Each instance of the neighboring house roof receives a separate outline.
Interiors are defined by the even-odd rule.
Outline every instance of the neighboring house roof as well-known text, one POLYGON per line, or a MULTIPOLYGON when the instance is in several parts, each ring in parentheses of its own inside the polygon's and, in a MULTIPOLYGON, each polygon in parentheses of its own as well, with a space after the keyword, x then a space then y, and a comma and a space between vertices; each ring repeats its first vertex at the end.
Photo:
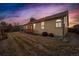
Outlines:
POLYGON ((53 20, 54 19, 63 17, 67 15, 68 15, 68 11, 66 11, 56 14, 49 16, 36 20, 32 19, 31 18, 30 22, 29 22, 26 24, 24 25, 27 25, 31 23, 37 23, 45 21, 53 20))

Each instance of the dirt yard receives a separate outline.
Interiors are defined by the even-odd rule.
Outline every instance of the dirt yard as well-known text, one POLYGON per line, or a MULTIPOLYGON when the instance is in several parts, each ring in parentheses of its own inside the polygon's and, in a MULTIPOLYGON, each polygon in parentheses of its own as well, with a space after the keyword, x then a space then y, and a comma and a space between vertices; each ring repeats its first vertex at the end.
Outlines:
POLYGON ((69 55, 74 56, 75 54, 75 56, 79 55, 79 46, 78 45, 74 45, 67 43, 64 42, 60 40, 52 39, 49 38, 36 35, 32 35, 24 33, 16 32, 12 32, 14 33, 8 33, 8 39, 0 41, 0 55, 7 56, 71 56, 69 55))

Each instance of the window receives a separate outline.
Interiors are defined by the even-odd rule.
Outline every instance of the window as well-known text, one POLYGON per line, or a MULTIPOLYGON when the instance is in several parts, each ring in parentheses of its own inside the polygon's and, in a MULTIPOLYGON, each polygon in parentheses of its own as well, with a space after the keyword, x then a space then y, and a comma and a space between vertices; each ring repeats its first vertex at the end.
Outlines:
POLYGON ((44 29, 44 24, 46 23, 42 22, 41 23, 41 29, 44 29))
POLYGON ((33 29, 35 29, 36 25, 37 24, 33 24, 33 29))
POLYGON ((62 27, 62 20, 61 19, 57 19, 56 22, 56 27, 62 27))
POLYGON ((26 28, 27 30, 27 25, 26 28))

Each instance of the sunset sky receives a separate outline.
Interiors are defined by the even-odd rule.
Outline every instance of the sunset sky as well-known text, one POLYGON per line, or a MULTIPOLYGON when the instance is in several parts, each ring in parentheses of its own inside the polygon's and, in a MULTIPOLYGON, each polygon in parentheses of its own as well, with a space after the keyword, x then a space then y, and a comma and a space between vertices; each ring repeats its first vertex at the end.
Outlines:
POLYGON ((33 17, 37 19, 45 17, 51 15, 62 12, 66 10, 69 10, 69 18, 70 26, 74 25, 75 24, 79 24, 79 4, 75 3, 77 4, 71 4, 73 3, 69 4, 65 3, 67 4, 63 3, 65 4, 62 4, 58 3, 60 4, 53 3, 49 4, 45 3, 41 3, 35 4, 37 3, 33 4, 35 3, 22 3, 24 4, 20 3, 19 4, 15 3, 5 3, 3 4, 4 3, 0 4, 0 21, 6 21, 6 22, 14 24, 16 22, 21 23, 19 24, 24 24, 28 22, 29 20, 29 18, 33 17))

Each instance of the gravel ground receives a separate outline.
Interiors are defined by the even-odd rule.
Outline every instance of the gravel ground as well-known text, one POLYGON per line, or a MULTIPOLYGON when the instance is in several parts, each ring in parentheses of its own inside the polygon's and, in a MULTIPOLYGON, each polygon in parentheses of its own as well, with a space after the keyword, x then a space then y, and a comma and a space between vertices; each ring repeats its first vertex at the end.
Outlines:
POLYGON ((0 43, 0 55, 3 56, 9 55, 8 50, 8 42, 6 38, 5 40, 1 40, 0 43))
POLYGON ((51 39, 47 37, 40 36, 36 35, 32 35, 24 33, 16 32, 12 32, 14 33, 8 33, 8 39, 7 39, 0 41, 0 55, 5 56, 75 56, 79 55, 79 45, 75 45, 72 43, 63 42, 63 41, 55 39, 51 39))

